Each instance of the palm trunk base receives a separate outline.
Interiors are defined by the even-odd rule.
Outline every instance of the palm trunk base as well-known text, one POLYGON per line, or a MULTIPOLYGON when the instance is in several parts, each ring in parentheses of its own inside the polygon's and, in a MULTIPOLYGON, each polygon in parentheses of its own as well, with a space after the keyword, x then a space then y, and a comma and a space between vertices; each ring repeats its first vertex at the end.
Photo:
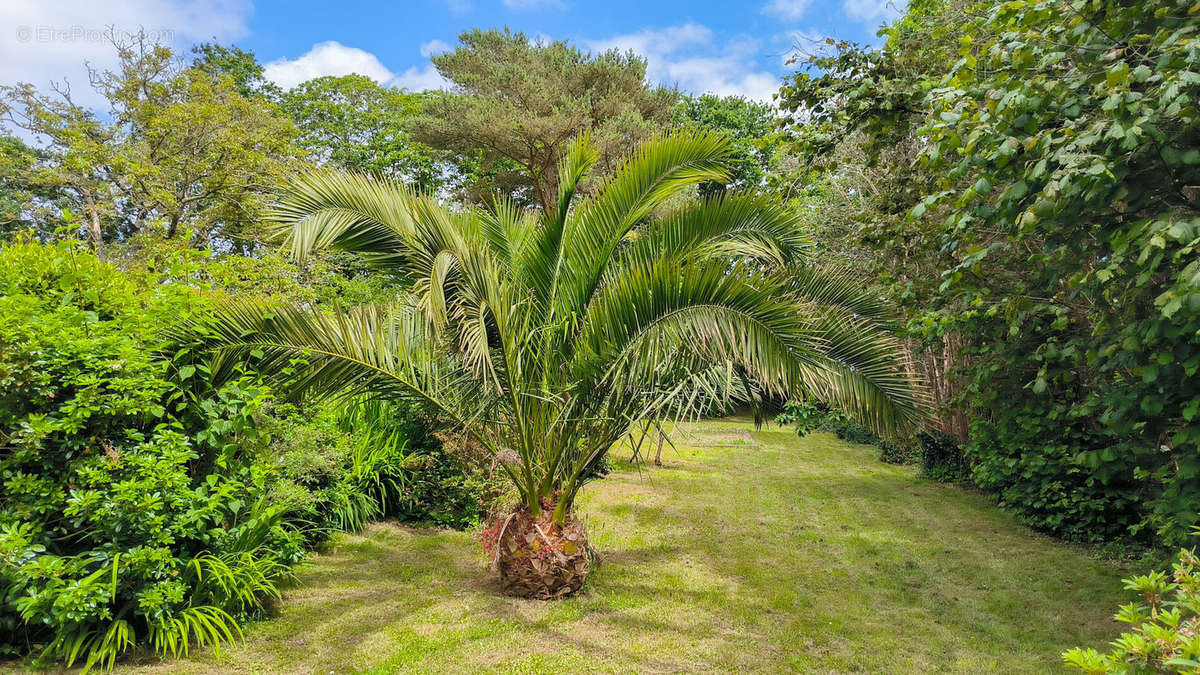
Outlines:
POLYGON ((502 588, 508 595, 546 600, 568 596, 582 587, 591 567, 589 547, 582 523, 569 514, 562 527, 553 527, 548 513, 544 518, 535 519, 523 508, 510 516, 497 544, 496 563, 502 588))

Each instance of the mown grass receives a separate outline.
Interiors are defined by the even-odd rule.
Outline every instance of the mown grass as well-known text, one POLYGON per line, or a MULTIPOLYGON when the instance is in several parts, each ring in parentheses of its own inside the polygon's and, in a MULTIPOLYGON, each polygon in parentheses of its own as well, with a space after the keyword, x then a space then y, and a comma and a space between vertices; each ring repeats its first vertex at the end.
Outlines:
POLYGON ((911 469, 881 464, 871 448, 846 444, 824 433, 800 439, 789 429, 770 428, 755 432, 746 420, 706 421, 675 435, 680 452, 664 451, 664 466, 639 469, 622 463, 607 479, 588 485, 580 509, 604 560, 582 595, 548 603, 502 598, 490 584, 474 534, 375 524, 359 535, 341 536, 300 571, 299 584, 287 590, 277 618, 250 626, 245 644, 216 656, 206 652, 181 661, 132 665, 125 670, 185 672, 620 672, 727 671, 1041 673, 1058 669, 1063 648, 1103 644, 1118 632, 1110 615, 1120 600, 1121 568, 1022 528, 979 495, 918 479, 911 469))

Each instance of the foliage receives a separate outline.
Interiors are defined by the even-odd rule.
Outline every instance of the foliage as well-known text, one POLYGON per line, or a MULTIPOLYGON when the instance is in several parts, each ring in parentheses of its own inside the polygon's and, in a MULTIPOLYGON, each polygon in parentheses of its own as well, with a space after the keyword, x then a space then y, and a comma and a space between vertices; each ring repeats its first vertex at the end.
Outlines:
POLYGON ((45 157, 28 178, 31 188, 54 191, 64 203, 62 223, 79 229, 97 246, 152 229, 173 237, 189 229, 204 245, 220 240, 243 249, 252 246, 269 187, 279 181, 300 153, 293 143, 294 127, 262 99, 244 97, 229 77, 197 68, 183 68, 169 49, 150 43, 143 36, 115 45, 121 62, 116 71, 92 72, 92 85, 112 109, 103 117, 75 103, 68 89, 58 87, 53 94, 43 94, 28 83, 0 88, 0 109, 7 113, 7 122, 49 142, 45 157))
POLYGON ((420 93, 410 93, 382 86, 362 75, 348 75, 340 77, 325 76, 307 81, 284 93, 280 100, 280 109, 294 121, 300 133, 297 142, 319 162, 328 166, 401 180, 420 190, 433 191, 442 186, 442 168, 432 149, 409 138, 406 127, 410 119, 419 113, 428 95, 420 93))
POLYGON ((464 159, 465 176, 483 180, 482 184, 461 186, 465 197, 477 203, 490 204, 494 198, 503 197, 550 212, 555 207, 558 179, 557 166, 578 134, 591 133, 601 171, 612 171, 628 151, 669 123, 676 93, 646 84, 646 61, 638 56, 613 50, 593 56, 568 45, 565 41, 537 42, 520 32, 477 29, 460 33, 458 48, 432 57, 438 72, 452 84, 453 90, 431 97, 410 126, 416 140, 464 159))
MULTIPOLYGON (((0 574, 5 650, 26 651, 33 642, 44 643, 43 658, 110 666, 116 654, 145 639, 160 653, 176 653, 193 641, 203 644, 232 641, 238 627, 229 612, 252 611, 264 600, 256 591, 233 598, 220 595, 237 590, 232 584, 188 594, 200 580, 199 556, 205 551, 219 552, 233 579, 246 584, 270 584, 282 573, 280 556, 264 552, 291 536, 279 528, 282 509, 250 498, 255 482, 266 478, 249 469, 194 482, 189 466, 208 455, 211 461, 227 443, 254 445, 256 436, 250 412, 261 400, 260 390, 232 381, 213 405, 200 412, 207 423, 188 430, 172 412, 184 404, 180 391, 167 380, 167 365, 147 354, 156 322, 196 311, 201 304, 187 289, 168 287, 144 294, 121 272, 66 244, 51 247, 19 242, 4 247, 0 281, 0 344, 5 344, 0 364, 5 394, 0 409, 0 476, 4 485, 0 508, 4 561, 0 574), (194 442, 188 432, 202 433, 194 442)), ((276 546, 275 550, 294 557, 299 549, 276 546)))
POLYGON ((823 403, 812 398, 799 401, 792 401, 785 404, 783 410, 776 418, 776 422, 781 425, 796 425, 796 432, 798 436, 803 437, 815 431, 825 431, 830 430, 828 426, 830 418, 837 417, 838 413, 823 403))
POLYGON ((451 211, 400 186, 353 175, 317 173, 297 179, 281 202, 279 215, 297 258, 325 245, 362 252, 372 264, 413 284, 411 301, 325 313, 306 307, 242 303, 225 307, 212 321, 198 322, 195 329, 218 354, 213 366, 219 374, 248 359, 263 373, 285 374, 299 356, 308 359, 296 386, 314 395, 419 399, 496 456, 516 455, 500 464, 534 519, 547 507, 561 526, 581 484, 580 476, 635 424, 707 410, 711 403, 810 390, 882 432, 904 427, 919 417, 917 395, 894 358, 896 347, 885 331, 886 310, 842 280, 819 272, 805 261, 806 241, 789 210, 751 193, 685 204, 658 218, 648 215, 663 201, 706 180, 727 180, 727 141, 713 134, 678 134, 643 145, 590 199, 576 200, 576 189, 597 157, 586 137, 577 141, 560 166, 559 195, 553 210, 535 214, 498 201, 495 210, 451 211))
POLYGON ((39 186, 32 178, 40 162, 45 161, 44 153, 28 145, 20 139, 12 136, 0 136, 0 242, 8 239, 20 232, 33 232, 40 236, 49 236, 52 232, 52 226, 60 212, 60 206, 57 202, 57 191, 39 186))
POLYGON ((917 441, 920 449, 919 458, 922 474, 927 477, 940 482, 958 482, 970 479, 972 469, 969 459, 964 450, 954 437, 934 432, 924 432, 917 435, 917 441))
POLYGON ((981 224, 1002 225, 1005 238, 980 247, 968 236, 949 234, 948 243, 967 250, 945 279, 946 289, 970 298, 979 308, 958 317, 969 326, 977 312, 1001 318, 1010 333, 1034 333, 1024 389, 1042 400, 1068 396, 1049 416, 1069 430, 1083 420, 1097 443, 1073 444, 1074 460, 1100 481, 1139 478, 1152 493, 1147 521, 1167 542, 1178 543, 1200 515, 1200 394, 1194 377, 1200 364, 1200 271, 1195 253, 1200 241, 1200 204, 1186 186, 1200 183, 1200 80, 1192 69, 1200 65, 1200 18, 1184 3, 1164 0, 1133 6, 1120 3, 1074 3, 1036 2, 999 8, 986 19, 984 41, 963 44, 961 57, 932 98, 936 110, 926 129, 932 143, 922 160, 947 171, 941 191, 915 207, 913 216, 944 203, 954 208, 944 225, 948 233, 967 232, 981 224), (1005 276, 989 271, 1019 258, 1022 275, 1013 285, 994 283, 1005 276))
POLYGON ((812 398, 801 401, 793 401, 785 404, 783 412, 775 418, 779 425, 794 425, 798 436, 803 437, 816 431, 832 432, 837 438, 853 443, 880 447, 880 460, 894 464, 918 464, 925 477, 941 482, 963 481, 970 476, 970 464, 963 450, 953 437, 924 431, 908 437, 884 439, 844 413, 812 398))
POLYGON ((674 113, 674 124, 679 127, 724 132, 730 137, 731 168, 729 184, 707 183, 700 186, 700 194, 705 197, 728 187, 755 189, 764 185, 768 173, 772 168, 780 140, 771 106, 754 102, 738 96, 719 97, 706 94, 699 96, 681 96, 674 113))
POLYGON ((803 437, 815 431, 833 432, 839 439, 858 444, 883 445, 883 439, 841 411, 815 399, 811 398, 801 402, 790 402, 784 406, 784 410, 776 419, 777 423, 784 425, 795 424, 797 435, 803 437))
POLYGON ((279 98, 278 87, 265 79, 265 69, 253 53, 234 46, 226 46, 214 42, 196 44, 190 51, 196 55, 191 64, 192 68, 203 72, 215 79, 228 78, 243 98, 252 98, 256 96, 263 96, 273 99, 279 98))
POLYGON ((21 655, 32 652, 42 661, 110 667, 120 654, 142 643, 161 655, 180 656, 196 645, 217 647, 238 639, 243 619, 262 611, 304 552, 334 529, 356 529, 375 517, 396 516, 461 527, 474 524, 481 517, 480 482, 440 450, 413 409, 376 410, 369 421, 338 409, 304 409, 278 402, 258 377, 243 372, 214 390, 207 382, 205 361, 163 338, 166 327, 211 310, 212 296, 201 288, 181 282, 199 254, 185 250, 122 270, 67 241, 45 245, 18 238, 0 250, 0 494, 0 654, 21 655), (153 355, 164 350, 176 355, 170 363, 153 355))
POLYGON ((1173 673, 1192 674, 1200 672, 1200 564, 1195 549, 1181 551, 1171 574, 1158 571, 1124 580, 1124 588, 1136 593, 1142 601, 1121 606, 1114 619, 1132 626, 1132 630, 1123 634, 1112 643, 1112 650, 1105 655, 1093 648, 1075 648, 1063 653, 1065 665, 1092 675, 1139 673, 1173 673))
POLYGON ((823 61, 824 74, 793 78, 783 92, 802 148, 816 151, 847 137, 896 180, 866 205, 859 242, 885 270, 883 283, 912 307, 912 334, 932 342, 954 335, 966 342, 962 375, 967 385, 957 406, 971 417, 969 452, 976 481, 1032 525, 1063 536, 1087 540, 1132 536, 1178 544, 1200 512, 1200 439, 1196 427, 1199 311, 1196 262, 1198 166, 1196 109, 1200 19, 1188 3, 1160 0, 1143 4, 1049 0, 983 5, 931 2, 914 5, 909 17, 889 30, 883 50, 841 48, 823 61))

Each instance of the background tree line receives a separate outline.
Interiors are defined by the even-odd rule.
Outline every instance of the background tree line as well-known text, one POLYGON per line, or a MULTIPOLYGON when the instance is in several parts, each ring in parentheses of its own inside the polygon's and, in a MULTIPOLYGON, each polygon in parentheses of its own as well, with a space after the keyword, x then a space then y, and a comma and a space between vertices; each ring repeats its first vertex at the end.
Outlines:
POLYGON ((196 45, 190 59, 140 38, 113 44, 121 63, 114 72, 92 71, 89 85, 107 100, 108 110, 94 111, 78 104, 65 84, 44 91, 23 83, 0 88, 0 110, 10 133, 0 145, 0 233, 31 231, 48 238, 60 229, 86 238, 98 248, 148 232, 170 240, 187 232, 190 245, 245 253, 266 243, 257 226, 280 177, 317 165, 392 178, 460 202, 486 204, 500 195, 515 196, 525 204, 544 204, 555 188, 554 168, 574 136, 588 131, 601 154, 601 173, 612 171, 619 156, 650 136, 683 125, 731 132, 739 145, 737 183, 761 182, 775 146, 770 107, 734 97, 690 96, 645 82, 646 61, 633 53, 589 54, 560 41, 537 45, 520 32, 472 30, 462 34, 458 49, 432 57, 440 73, 455 85, 450 91, 405 92, 357 75, 315 78, 286 91, 264 79, 262 66, 251 52, 216 44, 196 45))

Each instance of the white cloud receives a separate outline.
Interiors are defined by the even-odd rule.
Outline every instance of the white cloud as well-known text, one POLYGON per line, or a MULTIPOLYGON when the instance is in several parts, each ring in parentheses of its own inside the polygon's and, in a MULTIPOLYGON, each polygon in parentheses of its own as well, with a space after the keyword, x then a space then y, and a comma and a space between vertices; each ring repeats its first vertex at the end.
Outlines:
MULTIPOLYGON (((363 75, 379 83, 414 91, 446 88, 449 84, 431 64, 420 67, 414 66, 399 74, 392 72, 372 53, 358 48, 346 46, 334 41, 317 43, 306 53, 294 59, 279 59, 266 64, 264 70, 264 76, 287 90, 309 79, 325 76, 363 75)), ((421 55, 426 57, 451 48, 447 43, 437 40, 433 40, 420 46, 421 55)))
POLYGON ((802 18, 811 4, 812 0, 770 0, 762 9, 762 13, 775 16, 786 21, 796 21, 802 18))
POLYGON ((444 89, 451 87, 451 83, 439 74, 431 64, 420 68, 414 66, 392 79, 389 84, 393 86, 411 91, 418 91, 444 89))
POLYGON ((435 39, 420 45, 420 53, 422 57, 427 58, 437 54, 449 51, 452 49, 451 45, 441 40, 435 39))
POLYGON ((630 50, 647 57, 654 56, 664 56, 686 48, 712 43, 713 32, 702 24, 688 23, 680 26, 670 27, 660 31, 648 29, 637 33, 616 36, 603 40, 585 41, 586 45, 594 51, 603 51, 615 48, 623 51, 630 50))
POLYGON ((248 35, 247 21, 253 10, 249 0, 123 0, 119 2, 68 0, 53 3, 42 0, 3 0, 0 4, 0 84, 28 82, 45 89, 52 81, 67 82, 77 103, 94 108, 103 108, 106 102, 89 87, 85 61, 98 69, 113 68, 117 62, 115 51, 108 38, 109 33, 130 38, 140 30, 156 41, 184 50, 197 41, 231 42, 248 35))
POLYGON ((676 85, 684 90, 699 94, 710 93, 722 96, 737 95, 767 103, 780 84, 778 77, 759 68, 756 59, 759 43, 751 39, 737 39, 718 44, 711 29, 699 24, 689 23, 659 30, 648 30, 584 43, 590 50, 599 51, 610 49, 631 50, 648 59, 648 78, 665 85, 676 85))
POLYGON ((358 48, 345 46, 335 40, 316 44, 306 53, 294 59, 281 58, 265 64, 264 76, 285 89, 289 89, 301 83, 314 78, 326 76, 342 76, 352 74, 359 74, 381 83, 389 82, 395 76, 374 54, 358 48))
POLYGON ((894 20, 899 17, 903 9, 907 4, 906 0, 843 0, 843 7, 846 14, 852 19, 869 23, 875 23, 894 20))

